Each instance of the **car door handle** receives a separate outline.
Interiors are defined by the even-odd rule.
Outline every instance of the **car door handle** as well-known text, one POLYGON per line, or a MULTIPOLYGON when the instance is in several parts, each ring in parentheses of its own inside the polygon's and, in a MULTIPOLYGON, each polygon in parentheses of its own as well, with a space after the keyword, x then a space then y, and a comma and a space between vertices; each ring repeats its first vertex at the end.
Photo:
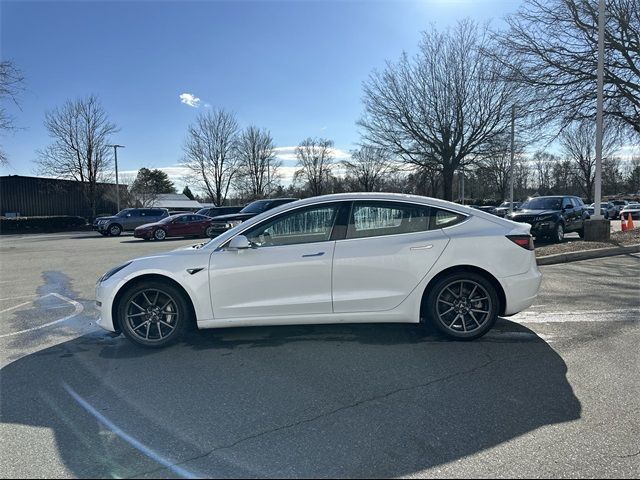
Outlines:
POLYGON ((428 244, 430 245, 427 245, 411 247, 410 250, 427 250, 433 248, 433 244, 428 244))
POLYGON ((325 254, 325 252, 317 252, 319 253, 311 254, 305 254, 301 256, 304 258, 313 257, 317 257, 321 256, 325 254))

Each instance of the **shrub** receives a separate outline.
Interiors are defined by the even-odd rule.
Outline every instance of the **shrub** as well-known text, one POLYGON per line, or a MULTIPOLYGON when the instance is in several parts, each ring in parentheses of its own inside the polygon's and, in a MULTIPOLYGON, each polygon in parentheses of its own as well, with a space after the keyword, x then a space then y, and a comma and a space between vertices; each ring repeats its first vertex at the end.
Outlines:
POLYGON ((85 218, 74 216, 50 216, 46 217, 17 217, 13 218, 5 217, 0 217, 0 234, 11 233, 24 233, 51 232, 82 229, 86 227, 87 223, 85 218))

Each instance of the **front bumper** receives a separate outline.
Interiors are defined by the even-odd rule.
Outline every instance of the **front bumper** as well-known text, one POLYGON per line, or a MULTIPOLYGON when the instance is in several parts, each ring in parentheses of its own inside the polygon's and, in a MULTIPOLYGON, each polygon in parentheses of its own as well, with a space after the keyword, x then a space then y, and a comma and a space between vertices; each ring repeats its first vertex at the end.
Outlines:
POLYGON ((113 323, 112 312, 112 307, 115 296, 112 292, 117 292, 117 289, 111 284, 110 279, 105 282, 97 284, 95 292, 96 303, 96 307, 99 313, 99 317, 96 322, 98 326, 110 332, 118 332, 113 323))
POLYGON ((109 223, 100 224, 96 224, 94 223, 92 227, 93 227, 93 230, 101 232, 104 232, 108 230, 109 223))
POLYGON ((151 239, 153 235, 153 231, 151 230, 135 230, 134 233, 134 237, 136 238, 151 239))

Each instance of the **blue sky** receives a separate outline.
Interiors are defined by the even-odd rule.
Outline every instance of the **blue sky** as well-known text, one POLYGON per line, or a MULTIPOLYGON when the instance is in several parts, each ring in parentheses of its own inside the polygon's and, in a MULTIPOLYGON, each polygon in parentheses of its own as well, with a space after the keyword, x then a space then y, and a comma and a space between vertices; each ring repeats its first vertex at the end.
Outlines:
POLYGON ((231 1, 83 1, 67 2, 1 1, 0 6, 0 52, 3 59, 13 59, 26 76, 26 90, 21 96, 21 110, 9 106, 20 129, 1 141, 12 165, 0 169, 0 174, 34 175, 36 150, 50 143, 42 123, 46 111, 71 99, 97 93, 113 121, 122 129, 113 140, 127 147, 119 152, 120 171, 134 171, 141 167, 166 168, 181 188, 179 165, 186 127, 207 104, 235 112, 242 126, 252 124, 269 129, 289 170, 293 169, 292 147, 308 136, 321 136, 333 139, 337 149, 346 152, 357 144, 359 137, 355 122, 361 114, 361 85, 373 69, 383 67, 385 60, 396 60, 403 51, 414 52, 422 31, 432 23, 441 29, 464 17, 496 22, 519 6, 518 0, 334 1, 231 1), (189 94, 200 99, 197 107, 181 102, 180 94, 189 94))

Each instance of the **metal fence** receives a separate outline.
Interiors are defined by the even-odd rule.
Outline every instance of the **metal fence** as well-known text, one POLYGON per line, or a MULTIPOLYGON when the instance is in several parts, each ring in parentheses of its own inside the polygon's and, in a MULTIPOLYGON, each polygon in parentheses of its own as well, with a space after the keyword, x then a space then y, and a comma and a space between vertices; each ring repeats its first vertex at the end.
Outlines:
MULTIPOLYGON (((38 177, 28 177, 14 175, 0 177, 0 215, 15 214, 22 216, 41 216, 70 215, 90 218, 92 214, 89 202, 84 192, 84 185, 80 182, 38 177)), ((115 213, 116 207, 115 184, 97 184, 97 194, 96 213, 115 213)), ((121 185, 121 194, 123 189, 121 185)))

